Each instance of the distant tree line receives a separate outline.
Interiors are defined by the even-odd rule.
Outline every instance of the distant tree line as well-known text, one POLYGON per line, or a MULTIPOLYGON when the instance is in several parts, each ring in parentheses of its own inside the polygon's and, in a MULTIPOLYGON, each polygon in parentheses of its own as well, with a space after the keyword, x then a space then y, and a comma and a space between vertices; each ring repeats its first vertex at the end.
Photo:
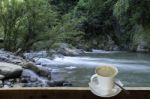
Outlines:
POLYGON ((58 42, 65 42, 77 47, 85 49, 98 48, 109 50, 113 50, 112 48, 115 46, 119 47, 119 49, 132 50, 136 50, 139 46, 150 50, 150 1, 146 0, 0 0, 0 38, 3 38, 4 41, 2 46, 5 50, 22 53, 22 52, 39 49, 49 49, 58 42))

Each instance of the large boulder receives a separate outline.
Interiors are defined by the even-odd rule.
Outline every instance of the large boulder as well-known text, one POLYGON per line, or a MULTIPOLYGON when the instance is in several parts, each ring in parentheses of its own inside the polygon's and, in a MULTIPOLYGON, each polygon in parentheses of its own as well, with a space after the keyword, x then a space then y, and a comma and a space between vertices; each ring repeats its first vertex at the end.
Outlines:
POLYGON ((137 47, 136 51, 139 52, 149 52, 150 50, 147 48, 146 47, 147 44, 144 42, 140 42, 140 43, 137 47))
POLYGON ((10 63, 0 62, 0 75, 6 76, 4 77, 7 78, 13 78, 20 77, 21 74, 23 69, 21 66, 12 64, 10 63))
POLYGON ((83 54, 85 52, 81 49, 77 49, 73 47, 69 47, 69 45, 65 43, 60 43, 59 45, 59 49, 58 47, 57 52, 63 55, 68 56, 77 56, 83 54))
POLYGON ((51 69, 49 68, 43 67, 39 65, 35 65, 35 64, 31 62, 27 62, 29 63, 26 63, 24 67, 27 69, 29 69, 33 71, 39 75, 40 76, 49 77, 50 79, 51 75, 51 69))
POLYGON ((46 87, 47 85, 47 79, 44 78, 39 76, 40 75, 38 75, 33 71, 28 69, 24 69, 22 74, 21 77, 21 82, 24 83, 24 87, 46 87))

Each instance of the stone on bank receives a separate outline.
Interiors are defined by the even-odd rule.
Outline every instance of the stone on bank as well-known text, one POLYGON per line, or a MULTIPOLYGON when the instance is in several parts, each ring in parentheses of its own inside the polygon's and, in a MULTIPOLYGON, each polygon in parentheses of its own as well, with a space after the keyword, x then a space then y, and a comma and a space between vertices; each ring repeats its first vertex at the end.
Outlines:
POLYGON ((23 70, 23 68, 21 66, 12 64, 10 63, 0 62, 0 74, 2 79, 4 75, 5 78, 15 78, 20 77, 23 70))

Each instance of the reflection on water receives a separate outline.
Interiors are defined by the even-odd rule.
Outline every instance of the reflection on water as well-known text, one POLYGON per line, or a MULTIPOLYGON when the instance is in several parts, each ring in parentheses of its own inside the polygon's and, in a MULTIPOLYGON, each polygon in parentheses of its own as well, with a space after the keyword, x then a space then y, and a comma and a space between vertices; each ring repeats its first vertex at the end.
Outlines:
POLYGON ((71 57, 67 56, 63 58, 56 58, 52 61, 47 62, 52 68, 56 68, 54 69, 57 70, 52 73, 53 77, 53 79, 64 79, 70 81, 75 85, 73 86, 88 86, 88 83, 91 76, 92 75, 94 74, 94 69, 97 65, 98 66, 105 64, 113 64, 119 69, 119 73, 117 77, 119 79, 123 82, 125 86, 150 86, 150 54, 135 53, 123 52, 99 52, 98 51, 91 53, 87 53, 83 56, 71 57))

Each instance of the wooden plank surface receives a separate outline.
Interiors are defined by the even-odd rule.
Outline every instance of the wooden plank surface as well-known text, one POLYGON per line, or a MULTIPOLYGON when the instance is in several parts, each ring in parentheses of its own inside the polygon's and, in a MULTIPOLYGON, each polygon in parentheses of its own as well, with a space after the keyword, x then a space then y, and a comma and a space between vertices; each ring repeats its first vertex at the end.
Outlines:
MULTIPOLYGON (((4 89, 0 89, 0 99, 103 99, 103 98, 93 95, 90 91, 89 88, 85 87, 72 87, 68 88, 64 87, 55 87, 51 88, 22 88, 4 89)), ((150 87, 126 87, 126 89, 131 93, 128 95, 123 92, 122 92, 118 95, 114 97, 108 99, 150 99, 150 87)), ((105 98, 104 99, 107 99, 105 98)))

